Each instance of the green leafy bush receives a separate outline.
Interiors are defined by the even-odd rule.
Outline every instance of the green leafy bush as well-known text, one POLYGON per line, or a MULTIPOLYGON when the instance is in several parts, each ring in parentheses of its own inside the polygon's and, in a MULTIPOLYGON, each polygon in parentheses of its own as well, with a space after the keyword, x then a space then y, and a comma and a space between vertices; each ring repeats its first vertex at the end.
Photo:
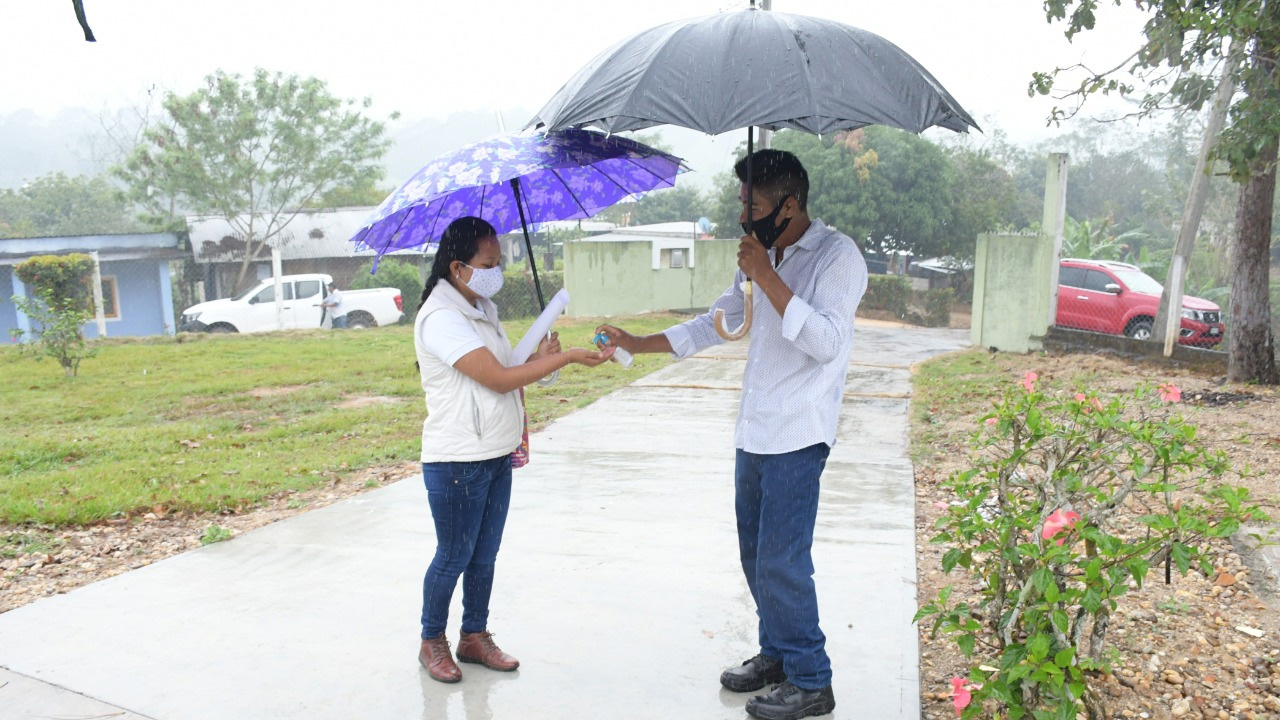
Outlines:
POLYGON ((411 323, 420 305, 423 286, 419 270, 415 262, 397 258, 384 258, 379 265, 376 274, 370 274, 372 269, 372 261, 363 265, 357 273, 351 285, 352 289, 368 289, 380 287, 394 287, 400 290, 402 296, 403 312, 402 322, 411 323))
POLYGON ((39 297, 48 297, 50 310, 57 312, 68 310, 92 310, 92 293, 91 280, 93 269, 92 257, 84 254, 34 256, 16 266, 15 271, 19 279, 39 297))
MULTIPOLYGON (((499 308, 502 319, 512 319, 526 317, 536 317, 542 311, 539 305, 532 275, 522 270, 506 271, 503 288, 492 298, 499 308)), ((563 286, 563 272, 544 271, 539 269, 538 276, 544 299, 548 302, 563 286)))
POLYGON ((955 291, 949 287, 930 290, 924 294, 925 324, 930 327, 947 327, 950 323, 950 315, 955 303, 955 291))
MULTIPOLYGON (((96 350, 86 343, 81 328, 93 315, 90 279, 93 266, 91 257, 81 254, 59 256, 36 256, 18 265, 14 271, 28 289, 27 297, 13 296, 12 300, 20 311, 34 323, 31 341, 19 345, 20 352, 38 358, 48 356, 57 360, 67 376, 78 376, 78 366, 83 359, 93 356, 96 350)), ((12 329, 11 336, 14 341, 24 341, 22 329, 12 329)))
POLYGON ((893 313, 895 317, 901 318, 906 317, 909 309, 908 305, 911 295, 911 287, 909 277, 901 275, 883 275, 873 274, 868 277, 868 288, 861 302, 861 307, 870 310, 884 310, 893 313))
POLYGON ((947 546, 942 563, 945 573, 961 568, 980 589, 977 606, 952 601, 950 586, 916 614, 916 621, 932 619, 932 633, 948 635, 973 663, 968 678, 955 678, 952 683, 972 693, 961 718, 1075 720, 1082 710, 1090 720, 1109 718, 1102 695, 1090 682, 1110 670, 1106 641, 1110 618, 1132 585, 1140 588, 1151 568, 1163 563, 1185 574, 1194 568, 1209 574, 1208 542, 1235 534, 1245 521, 1267 519, 1246 490, 1223 482, 1232 473, 1224 453, 1208 451, 1195 445, 1196 430, 1171 408, 1181 395, 1175 386, 1139 387, 1132 399, 1102 398, 1096 394, 1052 392, 1038 386, 1036 374, 1028 372, 1021 385, 1007 391, 974 437, 974 466, 943 483, 955 495, 933 541, 947 546))

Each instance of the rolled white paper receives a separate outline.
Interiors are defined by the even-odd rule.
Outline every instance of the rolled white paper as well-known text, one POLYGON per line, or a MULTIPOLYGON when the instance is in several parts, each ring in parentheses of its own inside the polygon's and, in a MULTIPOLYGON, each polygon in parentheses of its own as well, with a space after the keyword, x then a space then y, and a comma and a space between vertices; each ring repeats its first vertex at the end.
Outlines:
POLYGON ((546 337, 558 316, 562 314, 570 299, 566 289, 561 288, 553 297, 525 335, 514 348, 511 355, 512 366, 523 364, 536 349, 542 338, 546 337))

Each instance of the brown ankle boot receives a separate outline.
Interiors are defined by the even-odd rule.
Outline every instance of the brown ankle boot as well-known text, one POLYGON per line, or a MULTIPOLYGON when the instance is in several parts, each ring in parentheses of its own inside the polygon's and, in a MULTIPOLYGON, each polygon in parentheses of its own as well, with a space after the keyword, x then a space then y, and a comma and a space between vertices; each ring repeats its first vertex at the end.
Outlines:
POLYGON ((463 662, 481 664, 491 669, 506 672, 512 671, 518 668, 520 664, 518 660, 499 649, 494 642, 490 633, 486 631, 475 633, 462 632, 457 652, 457 659, 463 662))
POLYGON ((422 640, 419 656, 420 663, 428 672, 431 677, 438 681, 448 683, 456 683, 462 679, 462 674, 453 659, 447 640, 443 634, 434 638, 427 638, 422 640))

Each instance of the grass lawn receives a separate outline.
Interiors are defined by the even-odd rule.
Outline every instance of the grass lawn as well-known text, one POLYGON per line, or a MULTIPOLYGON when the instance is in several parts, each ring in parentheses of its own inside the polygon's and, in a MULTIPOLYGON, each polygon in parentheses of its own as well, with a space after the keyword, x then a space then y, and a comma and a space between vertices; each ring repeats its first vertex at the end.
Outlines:
MULTIPOLYGON (((411 327, 399 326, 360 331, 330 332, 314 330, 248 335, 181 335, 176 338, 120 339, 101 342, 98 355, 82 363, 79 377, 67 378, 53 361, 22 358, 14 348, 0 348, 0 516, 0 523, 82 524, 150 510, 206 512, 242 510, 277 492, 305 489, 358 470, 416 460, 425 408, 414 360, 411 327)), ((671 362, 666 355, 642 355, 629 370, 611 362, 594 370, 570 365, 550 389, 533 384, 525 392, 533 430, 671 362)), ((556 325, 563 347, 587 346, 600 320, 561 318, 556 325)), ((653 314, 609 320, 638 334, 660 331, 683 317, 653 314)), ((513 343, 524 335, 532 319, 504 323, 513 343)))

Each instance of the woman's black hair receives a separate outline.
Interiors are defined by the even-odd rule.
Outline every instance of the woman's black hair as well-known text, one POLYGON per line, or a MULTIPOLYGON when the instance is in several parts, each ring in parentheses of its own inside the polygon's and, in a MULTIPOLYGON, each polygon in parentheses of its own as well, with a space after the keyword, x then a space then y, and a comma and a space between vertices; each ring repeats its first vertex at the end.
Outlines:
POLYGON ((467 263, 475 257, 479 250, 479 239, 497 235, 496 230, 490 223, 478 217, 464 216, 452 221, 442 235, 430 274, 426 281, 420 302, 425 303, 439 280, 447 278, 453 260, 467 263))

